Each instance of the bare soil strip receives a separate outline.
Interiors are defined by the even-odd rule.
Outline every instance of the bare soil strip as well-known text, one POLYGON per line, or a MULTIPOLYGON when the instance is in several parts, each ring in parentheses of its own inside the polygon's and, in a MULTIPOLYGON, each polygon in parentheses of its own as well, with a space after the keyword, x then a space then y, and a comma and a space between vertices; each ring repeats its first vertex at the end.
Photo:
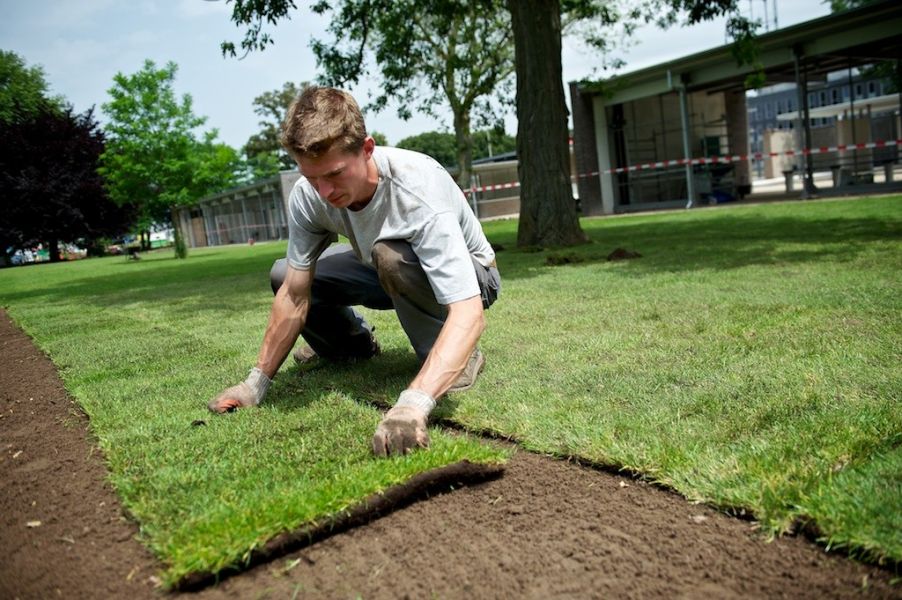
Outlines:
MULTIPOLYGON (((803 538, 789 537, 767 542, 750 522, 732 518, 640 481, 520 451, 514 456, 502 477, 439 494, 433 484, 412 491, 432 495, 356 527, 363 514, 339 530, 323 531, 304 547, 299 537, 267 557, 269 561, 194 593, 169 594, 197 598, 439 598, 781 597, 804 598, 902 598, 892 572, 828 553, 803 538)), ((138 526, 127 518, 107 479, 107 470, 88 429, 88 421, 66 393, 51 361, 0 311, 0 548, 0 598, 153 598, 168 595, 155 586, 160 563, 136 540, 138 526)), ((380 513, 405 503, 381 506, 380 513)))

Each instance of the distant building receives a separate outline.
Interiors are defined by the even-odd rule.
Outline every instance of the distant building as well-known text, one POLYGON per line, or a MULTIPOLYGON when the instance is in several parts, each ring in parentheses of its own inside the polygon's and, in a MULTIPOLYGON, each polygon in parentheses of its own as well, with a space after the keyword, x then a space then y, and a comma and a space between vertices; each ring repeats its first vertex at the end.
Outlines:
MULTIPOLYGON (((747 94, 749 137, 749 152, 754 153, 765 152, 765 136, 768 131, 794 131, 798 119, 786 117, 799 111, 798 87, 793 83, 780 83, 747 94)), ((852 73, 851 84, 848 69, 827 74, 825 81, 808 81, 808 102, 810 111, 820 108, 846 106, 859 102, 858 109, 866 109, 869 100, 889 95, 889 82, 875 77, 862 76, 855 68, 852 73)), ((836 127, 836 121, 843 115, 838 113, 830 116, 812 117, 810 121, 811 128, 836 127)), ((765 177, 764 161, 754 161, 754 174, 758 177, 765 177)))

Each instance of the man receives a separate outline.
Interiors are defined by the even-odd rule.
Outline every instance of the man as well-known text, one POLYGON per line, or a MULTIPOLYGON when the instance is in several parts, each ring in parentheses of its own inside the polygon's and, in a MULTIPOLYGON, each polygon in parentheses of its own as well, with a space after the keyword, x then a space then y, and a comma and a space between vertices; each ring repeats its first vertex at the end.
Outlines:
POLYGON ((245 381, 224 391, 208 405, 217 414, 259 404, 282 363, 301 334, 308 345, 293 352, 298 363, 315 359, 339 361, 368 359, 380 352, 371 328, 351 306, 361 305, 376 309, 394 309, 422 365, 417 375, 379 424, 372 442, 375 455, 404 454, 416 447, 428 447, 427 421, 437 399, 447 392, 470 388, 486 361, 476 345, 485 327, 483 311, 493 303, 501 286, 494 254, 464 196, 451 177, 436 161, 422 154, 391 148, 376 148, 354 99, 344 91, 330 88, 309 87, 291 104, 283 126, 281 142, 297 163, 303 176, 293 188, 289 203, 289 241, 287 257, 275 263, 271 276, 275 297, 257 363, 245 381), (341 233, 350 240, 351 246, 330 246, 341 233))

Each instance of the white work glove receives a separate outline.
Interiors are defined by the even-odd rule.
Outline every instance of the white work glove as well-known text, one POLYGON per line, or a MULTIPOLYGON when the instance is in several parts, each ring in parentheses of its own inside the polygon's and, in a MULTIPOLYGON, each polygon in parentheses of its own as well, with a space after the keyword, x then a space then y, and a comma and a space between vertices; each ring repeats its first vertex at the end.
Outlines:
POLYGON ((427 448, 429 444, 429 437, 426 428, 429 414, 435 406, 435 400, 428 394, 420 390, 406 390, 401 393, 397 402, 384 416, 377 428, 372 441, 373 452, 377 456, 385 457, 395 454, 404 455, 417 447, 422 448, 427 448))
POLYGON ((265 396, 272 381, 260 369, 255 367, 251 371, 246 380, 225 390, 214 399, 208 403, 209 410, 215 413, 231 412, 239 408, 259 405, 265 396))

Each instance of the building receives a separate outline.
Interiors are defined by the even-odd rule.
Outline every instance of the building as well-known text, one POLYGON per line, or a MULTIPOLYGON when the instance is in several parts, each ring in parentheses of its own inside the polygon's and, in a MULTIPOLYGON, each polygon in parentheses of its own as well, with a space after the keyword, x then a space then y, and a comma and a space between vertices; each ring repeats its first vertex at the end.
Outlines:
MULTIPOLYGON (((749 159, 751 127, 744 82, 753 69, 748 65, 738 66, 728 45, 601 81, 573 82, 570 86, 577 173, 593 175, 578 179, 583 214, 607 214, 741 198, 755 191, 749 159)), ((873 3, 758 36, 759 61, 768 82, 794 85, 773 88, 771 111, 779 121, 769 141, 762 139, 762 152, 774 152, 779 160, 771 169, 787 175, 787 190, 791 189, 793 173, 801 174, 803 196, 825 193, 815 185, 814 168, 836 173, 832 191, 839 193, 843 186, 867 182, 875 160, 856 149, 818 158, 826 136, 819 137, 811 119, 832 119, 842 113, 816 113, 825 107, 810 107, 808 100, 832 99, 833 89, 842 99, 842 82, 835 89, 831 74, 902 56, 902 4, 894 0, 879 0, 873 3), (803 148, 818 150, 810 153, 799 152, 803 148)), ((834 129, 836 144, 875 142, 875 128, 861 118, 867 102, 855 100, 858 85, 866 96, 869 82, 852 79, 846 123, 834 129)), ((888 110, 897 115, 888 119, 891 131, 879 133, 882 139, 898 139, 899 97, 888 110)), ((898 185, 888 168, 883 189, 898 185)), ((880 160, 899 161, 896 147, 880 160)))
POLYGON ((291 189, 301 175, 296 171, 283 171, 273 177, 200 199, 194 207, 177 209, 178 224, 189 247, 199 247, 273 240, 287 239, 288 235, 286 207, 291 189))
MULTIPOLYGON (((858 111, 868 118, 874 130, 871 138, 883 140, 897 140, 900 132, 893 124, 893 111, 898 108, 898 96, 890 92, 891 82, 876 75, 869 69, 843 70, 827 74, 823 81, 809 81, 807 98, 810 115, 809 121, 815 146, 834 146, 838 144, 837 129, 843 127, 842 122, 858 103, 858 111)), ((749 149, 751 153, 765 153, 772 143, 765 143, 768 136, 773 136, 775 131, 792 132, 798 121, 798 92, 795 83, 781 83, 747 94, 749 133, 749 149)), ((771 178, 780 175, 773 166, 774 161, 759 159, 752 162, 753 173, 757 177, 771 178)), ((826 163, 840 165, 842 157, 830 156, 814 158, 816 169, 826 163)), ((874 155, 878 165, 892 158, 892 150, 885 150, 874 155)))

